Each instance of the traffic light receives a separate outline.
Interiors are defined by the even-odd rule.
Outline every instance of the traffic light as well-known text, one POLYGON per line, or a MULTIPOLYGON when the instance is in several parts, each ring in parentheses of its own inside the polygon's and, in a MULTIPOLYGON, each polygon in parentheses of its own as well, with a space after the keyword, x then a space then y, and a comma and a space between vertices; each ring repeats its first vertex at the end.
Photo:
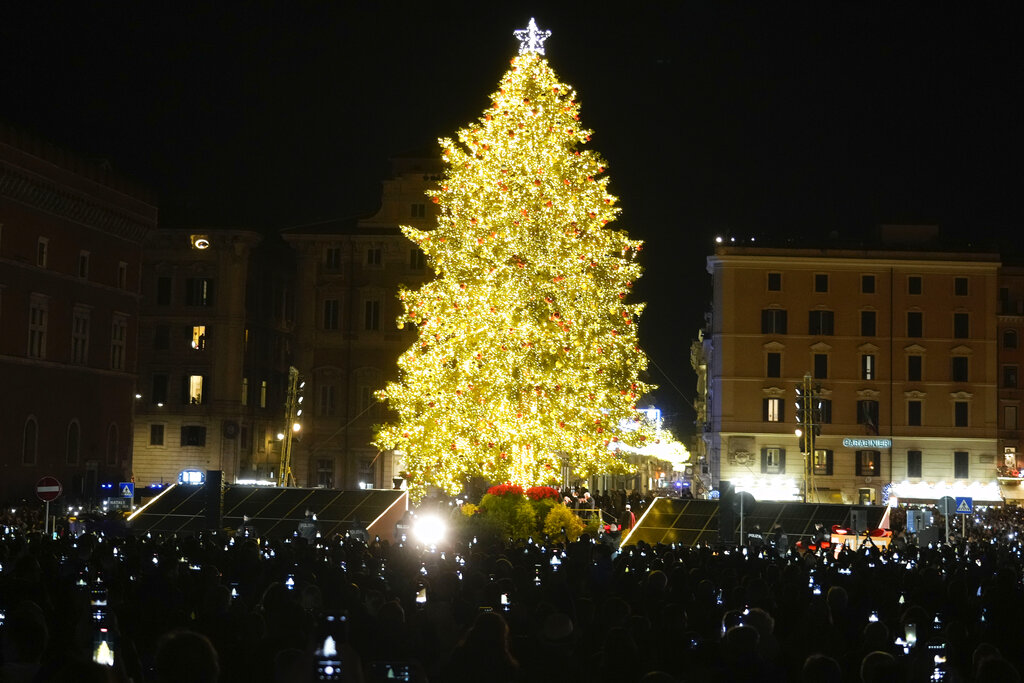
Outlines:
POLYGON ((820 396, 820 385, 814 384, 809 373, 804 376, 802 383, 796 387, 796 420, 798 427, 797 432, 801 453, 813 453, 815 446, 815 438, 821 434, 821 412, 822 402, 820 396))

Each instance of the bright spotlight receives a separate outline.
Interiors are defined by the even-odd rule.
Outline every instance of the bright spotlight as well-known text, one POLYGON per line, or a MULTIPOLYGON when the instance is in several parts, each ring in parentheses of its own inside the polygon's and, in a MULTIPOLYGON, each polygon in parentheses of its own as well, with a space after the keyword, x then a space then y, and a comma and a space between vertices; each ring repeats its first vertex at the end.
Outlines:
POLYGON ((415 538, 421 543, 425 545, 435 545, 441 541, 444 537, 446 532, 446 524, 440 517, 429 515, 427 516, 417 517, 413 525, 412 532, 415 538))

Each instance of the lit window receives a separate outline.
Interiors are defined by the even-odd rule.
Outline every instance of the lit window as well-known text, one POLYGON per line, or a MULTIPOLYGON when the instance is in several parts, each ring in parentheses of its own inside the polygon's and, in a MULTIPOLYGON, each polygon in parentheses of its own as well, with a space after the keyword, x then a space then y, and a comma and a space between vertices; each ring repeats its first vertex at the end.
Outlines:
POLYGON ((765 398, 763 401, 763 422, 780 422, 784 421, 784 401, 780 398, 765 398))
POLYGON ((813 456, 813 461, 812 465, 814 474, 821 476, 831 476, 833 473, 833 451, 830 449, 815 449, 813 456))
POLYGON ((861 380, 872 380, 876 379, 875 356, 874 354, 863 354, 861 357, 861 380))
POLYGON ((856 467, 855 476, 878 476, 880 469, 880 452, 873 450, 861 450, 856 452, 856 467))
POLYGON ((188 403, 194 405, 199 405, 203 404, 203 375, 188 375, 188 403))
POLYGON ((761 472, 767 474, 778 474, 785 472, 785 453, 784 449, 773 447, 762 449, 761 472))
POLYGON ((195 350, 204 350, 206 341, 206 325, 195 325, 192 327, 191 340, 191 347, 195 350))

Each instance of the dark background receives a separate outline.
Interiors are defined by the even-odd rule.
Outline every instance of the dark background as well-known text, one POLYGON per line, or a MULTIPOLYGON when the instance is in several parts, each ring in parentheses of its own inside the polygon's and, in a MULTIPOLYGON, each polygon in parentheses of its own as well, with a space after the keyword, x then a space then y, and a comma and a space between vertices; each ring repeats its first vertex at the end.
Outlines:
POLYGON ((641 339, 652 360, 651 379, 662 387, 652 398, 680 436, 692 432, 694 382, 688 351, 709 305, 710 289, 704 265, 716 234, 782 238, 812 242, 832 233, 855 239, 882 223, 938 223, 945 234, 979 241, 1012 236, 1022 223, 1020 96, 1024 64, 1017 3, 836 3, 640 2, 594 11, 585 3, 506 5, 329 1, 160 3, 137 2, 8 3, 0 14, 0 118, 87 157, 101 159, 156 191, 165 227, 196 225, 267 230, 374 211, 390 157, 432 146, 481 114, 519 44, 511 35, 534 15, 540 28, 553 30, 546 53, 558 75, 579 92, 583 124, 596 131, 591 146, 608 160, 612 192, 621 197, 620 227, 647 241, 638 298, 651 302, 640 322, 641 339))

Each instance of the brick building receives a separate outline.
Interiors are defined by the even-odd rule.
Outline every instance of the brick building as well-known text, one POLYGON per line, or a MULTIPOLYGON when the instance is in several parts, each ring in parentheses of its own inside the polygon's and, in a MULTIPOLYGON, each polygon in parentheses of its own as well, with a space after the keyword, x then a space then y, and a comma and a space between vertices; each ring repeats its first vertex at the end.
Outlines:
POLYGON ((131 441, 136 374, 140 276, 143 240, 157 223, 157 208, 149 193, 102 167, 4 126, 0 131, 0 379, 4 390, 0 399, 0 500, 34 499, 34 483, 44 475, 55 476, 63 483, 66 501, 97 496, 99 483, 123 481, 131 473, 131 441))

